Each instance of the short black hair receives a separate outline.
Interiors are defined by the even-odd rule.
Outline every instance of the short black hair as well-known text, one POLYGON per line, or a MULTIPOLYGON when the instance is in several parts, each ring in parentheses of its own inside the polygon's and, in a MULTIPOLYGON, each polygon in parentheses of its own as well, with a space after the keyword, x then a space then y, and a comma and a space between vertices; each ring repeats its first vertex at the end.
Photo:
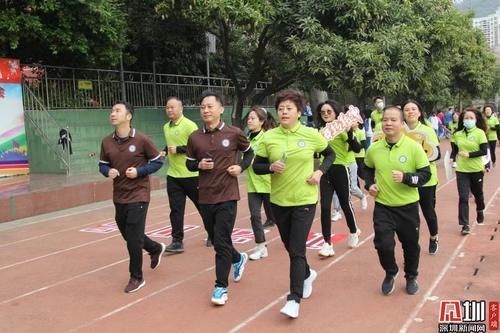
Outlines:
POLYGON ((224 99, 222 95, 213 91, 209 90, 205 90, 202 94, 199 102, 201 104, 203 100, 207 97, 213 96, 223 107, 224 105, 224 99))
POLYGON ((167 104, 170 100, 174 99, 180 102, 181 104, 181 106, 183 106, 183 102, 182 101, 179 97, 175 96, 169 96, 166 101, 167 104))
POLYGON ((132 116, 133 118, 135 110, 133 106, 129 103, 125 101, 118 101, 113 104, 113 106, 114 106, 118 104, 121 104, 125 106, 126 111, 130 113, 132 116))

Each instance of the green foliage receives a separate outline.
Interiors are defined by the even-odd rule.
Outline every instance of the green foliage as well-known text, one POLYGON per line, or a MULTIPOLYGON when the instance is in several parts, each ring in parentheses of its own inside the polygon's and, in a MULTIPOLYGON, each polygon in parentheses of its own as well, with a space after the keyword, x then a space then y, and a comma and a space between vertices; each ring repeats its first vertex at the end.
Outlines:
POLYGON ((8 0, 0 3, 0 56, 5 56, 19 58, 25 63, 43 61, 53 64, 76 65, 91 65, 112 64, 118 62, 120 49, 125 45, 125 19, 116 0, 88 0, 84 1, 72 0, 8 0))

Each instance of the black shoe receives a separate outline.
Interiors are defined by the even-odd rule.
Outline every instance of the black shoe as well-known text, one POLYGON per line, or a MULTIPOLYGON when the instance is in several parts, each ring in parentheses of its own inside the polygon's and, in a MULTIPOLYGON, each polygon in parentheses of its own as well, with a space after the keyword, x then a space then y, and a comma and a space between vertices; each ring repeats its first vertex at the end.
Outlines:
POLYGON ((437 252, 439 247, 438 244, 438 240, 437 238, 435 239, 430 239, 429 242, 429 248, 428 248, 430 256, 431 255, 435 255, 437 252))
POLYGON ((213 243, 210 237, 208 237, 206 241, 206 247, 213 247, 213 243))
POLYGON ((183 243, 180 241, 173 241, 171 244, 166 247, 166 252, 179 253, 185 252, 184 251, 183 243))
POLYGON ((151 261, 150 266, 150 268, 154 270, 155 269, 159 266, 161 262, 161 258, 164 252, 165 252, 166 246, 164 243, 160 243, 161 247, 159 252, 154 254, 150 254, 151 261))
POLYGON ((484 212, 482 211, 477 211, 477 222, 478 224, 482 224, 484 221, 484 212))
POLYGON ((416 278, 407 278, 406 281, 406 291, 409 295, 413 295, 417 293, 419 288, 416 278))
POLYGON ((463 235, 467 235, 470 234, 470 227, 468 225, 464 225, 462 228, 461 234, 463 235))
POLYGON ((265 228, 273 227, 275 224, 275 222, 271 220, 267 220, 263 225, 264 229, 265 228))
POLYGON ((395 283, 395 278, 397 277, 397 273, 396 275, 386 274, 386 276, 383 281, 381 288, 384 295, 389 295, 394 291, 395 283))

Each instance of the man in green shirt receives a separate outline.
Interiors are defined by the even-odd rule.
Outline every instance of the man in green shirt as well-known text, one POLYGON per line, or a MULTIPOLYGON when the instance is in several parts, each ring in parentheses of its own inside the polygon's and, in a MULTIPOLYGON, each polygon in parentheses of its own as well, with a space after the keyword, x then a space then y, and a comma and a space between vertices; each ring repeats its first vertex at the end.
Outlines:
POLYGON ((186 147, 189 135, 198 129, 197 125, 183 115, 183 105, 181 100, 176 97, 171 97, 167 99, 166 110, 166 114, 169 119, 163 128, 166 144, 165 151, 167 155, 168 166, 167 173, 167 191, 170 209, 170 219, 172 230, 172 243, 166 247, 166 251, 173 253, 182 253, 184 250, 183 242, 184 234, 184 215, 185 211, 186 197, 189 197, 199 211, 198 200, 198 172, 189 171, 186 166, 186 147))
POLYGON ((379 128, 382 120, 384 107, 385 105, 384 101, 382 97, 376 96, 373 100, 375 108, 371 113, 370 115, 372 128, 375 132, 379 128))
POLYGON ((417 187, 424 185, 430 178, 431 172, 427 156, 421 145, 417 143, 403 134, 404 122, 402 109, 391 106, 384 109, 382 121, 382 127, 385 137, 370 146, 366 153, 365 164, 366 188, 375 199, 375 206, 373 216, 375 237, 374 244, 377 250, 380 262, 386 274, 382 284, 382 291, 385 296, 393 293, 395 280, 399 270, 396 262, 394 252, 395 244, 394 233, 402 243, 404 257, 404 267, 406 282, 406 290, 408 294, 415 294, 418 290, 417 277, 420 251, 419 240, 419 214, 418 207, 419 195, 417 187))

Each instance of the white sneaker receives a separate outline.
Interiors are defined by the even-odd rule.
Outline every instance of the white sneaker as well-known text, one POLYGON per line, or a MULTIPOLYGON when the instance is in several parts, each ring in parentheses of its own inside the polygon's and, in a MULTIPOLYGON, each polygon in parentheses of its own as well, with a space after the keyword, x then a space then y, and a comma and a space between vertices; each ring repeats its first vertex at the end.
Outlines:
POLYGON ((298 303, 294 300, 288 300, 285 305, 280 311, 282 314, 294 319, 298 317, 299 315, 300 304, 298 303))
POLYGON ((334 256, 335 252, 332 245, 325 242, 324 243, 321 250, 317 253, 321 257, 327 257, 334 256))
POLYGON ((253 252, 249 255, 249 259, 252 260, 258 260, 262 258, 268 257, 268 253, 267 246, 265 245, 261 245, 259 244, 253 252))
POLYGON ((368 202, 367 197, 365 194, 361 200, 361 206, 362 210, 366 210, 368 207, 368 202))
POLYGON ((335 222, 336 221, 340 220, 342 218, 342 214, 339 211, 335 210, 332 212, 331 219, 331 220, 335 222))
POLYGON ((306 299, 310 297, 312 293, 312 285, 317 276, 317 272, 314 270, 310 269, 310 274, 308 278, 304 280, 303 293, 303 294, 302 298, 306 299))
POLYGON ((348 246, 351 248, 355 248, 358 246, 359 240, 359 236, 361 233, 361 229, 360 231, 359 227, 355 233, 350 233, 348 239, 348 246))

